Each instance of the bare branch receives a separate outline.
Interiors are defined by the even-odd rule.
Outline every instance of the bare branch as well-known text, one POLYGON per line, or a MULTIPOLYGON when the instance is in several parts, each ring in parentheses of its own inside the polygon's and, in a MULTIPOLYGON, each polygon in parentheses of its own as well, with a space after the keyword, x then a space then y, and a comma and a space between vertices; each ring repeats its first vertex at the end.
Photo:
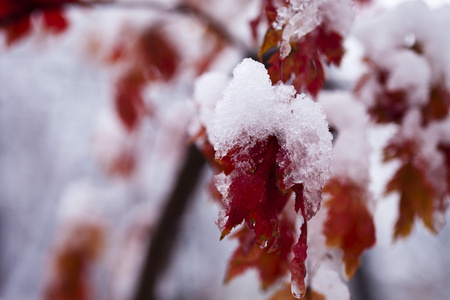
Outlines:
POLYGON ((206 160, 194 144, 188 150, 184 164, 180 171, 174 188, 171 194, 167 200, 167 205, 162 213, 156 229, 151 237, 151 242, 149 246, 145 257, 140 276, 138 278, 134 300, 156 300, 155 290, 159 279, 171 257, 172 249, 178 233, 180 224, 188 203, 196 187, 206 160))

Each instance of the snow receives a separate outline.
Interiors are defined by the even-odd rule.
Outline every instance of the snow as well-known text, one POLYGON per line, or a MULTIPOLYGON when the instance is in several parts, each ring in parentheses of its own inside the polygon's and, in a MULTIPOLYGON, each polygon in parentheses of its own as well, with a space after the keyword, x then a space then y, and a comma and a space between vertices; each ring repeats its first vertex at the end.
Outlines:
POLYGON ((323 104, 330 125, 335 127, 338 132, 338 134, 333 146, 331 169, 332 176, 349 179, 353 182, 359 184, 360 186, 367 187, 369 183, 369 162, 370 148, 367 137, 367 131, 369 119, 367 114, 363 105, 355 99, 350 92, 343 91, 335 92, 324 92, 318 95, 318 101, 323 104))
POLYGON ((405 90, 413 85, 417 86, 416 91, 412 90, 411 93, 418 93, 417 97, 409 97, 411 104, 422 103, 423 99, 423 91, 427 89, 430 84, 438 84, 443 80, 450 88, 450 37, 448 33, 448 20, 450 16, 450 9, 431 10, 425 3, 418 1, 409 1, 403 3, 394 9, 371 19, 362 20, 354 31, 354 35, 363 43, 368 58, 392 74, 387 87, 394 89, 401 88, 405 90), (415 45, 416 49, 410 48, 415 45))
POLYGON ((212 122, 213 114, 217 100, 221 98, 224 91, 229 82, 228 76, 223 73, 217 72, 208 72, 197 79, 195 83, 194 89, 193 104, 198 111, 198 117, 193 120, 188 129, 191 136, 195 136, 201 130, 202 126, 206 129, 206 137, 208 141, 210 138, 210 130, 212 122))
POLYGON ((428 94, 430 86, 431 76, 431 70, 429 65, 424 57, 417 54, 417 53, 407 50, 401 50, 395 52, 392 56, 386 57, 384 66, 390 69, 391 72, 386 85, 388 90, 393 91, 403 90, 407 92, 408 98, 411 104, 421 105, 426 103, 428 99, 428 94))
POLYGON ((350 294, 348 288, 340 278, 338 273, 333 270, 323 268, 319 268, 312 279, 311 285, 313 290, 318 292, 324 296, 325 296, 325 299, 342 300, 347 300, 351 299, 350 294))
POLYGON ((291 51, 290 42, 301 39, 304 36, 312 31, 318 26, 323 23, 327 28, 345 36, 349 33, 354 19, 354 15, 350 0, 319 0, 315 1, 301 0, 289 1, 289 6, 282 6, 277 9, 277 18, 274 27, 279 30, 283 29, 282 40, 280 45, 281 51, 281 58, 285 58, 291 51))
MULTIPOLYGON (((286 152, 291 163, 286 170, 285 184, 288 189, 295 184, 304 183, 306 191, 306 196, 317 210, 320 202, 320 190, 329 176, 329 167, 331 156, 331 138, 322 105, 313 101, 304 94, 295 95, 295 89, 291 86, 279 83, 273 87, 264 65, 250 59, 244 59, 233 71, 234 77, 223 93, 223 98, 218 101, 214 113, 210 131, 210 138, 218 159, 222 158, 232 149, 237 147, 245 149, 258 141, 266 139, 270 136, 276 136, 283 151, 286 152)), ((245 168, 249 162, 240 162, 236 161, 237 165, 245 168)), ((284 162, 278 161, 279 165, 283 167, 284 162)))

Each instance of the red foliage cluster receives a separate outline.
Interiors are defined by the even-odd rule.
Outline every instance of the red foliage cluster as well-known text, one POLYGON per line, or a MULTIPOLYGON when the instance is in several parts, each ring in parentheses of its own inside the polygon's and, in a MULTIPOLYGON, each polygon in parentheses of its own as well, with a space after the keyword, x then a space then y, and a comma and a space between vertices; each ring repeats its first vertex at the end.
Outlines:
POLYGON ((272 249, 270 250, 263 248, 257 243, 255 233, 244 227, 231 237, 239 239, 239 246, 235 251, 229 262, 225 280, 227 282, 250 268, 257 268, 263 289, 265 289, 273 285, 277 280, 285 275, 289 269, 291 248, 294 242, 293 234, 295 231, 293 221, 283 215, 279 221, 279 231, 280 239, 279 244, 267 246, 272 249))
POLYGON ((110 63, 125 63, 125 71, 119 78, 116 84, 115 104, 117 113, 125 127, 130 131, 135 130, 142 119, 142 117, 151 113, 151 110, 148 105, 144 100, 142 94, 144 89, 149 83, 157 81, 167 82, 173 78, 179 69, 180 56, 174 45, 168 40, 157 26, 152 26, 146 28, 140 32, 135 41, 131 41, 131 46, 129 40, 120 40, 113 48, 109 57, 110 63))
POLYGON ((232 150, 218 162, 217 171, 223 172, 231 178, 231 183, 224 198, 225 206, 226 220, 221 229, 223 238, 231 232, 232 228, 244 222, 244 228, 233 236, 239 239, 240 245, 231 259, 226 279, 229 280, 251 267, 257 268, 261 277, 263 288, 267 288, 285 275, 290 266, 293 283, 299 288, 302 295, 307 291, 304 282, 306 274, 306 223, 307 217, 305 211, 302 185, 297 185, 287 191, 283 183, 285 169, 279 167, 276 161, 280 159, 288 160, 285 153, 283 153, 276 137, 271 135, 265 140, 256 142, 244 150, 238 147, 232 150), (301 235, 297 243, 293 247, 295 231, 295 221, 289 219, 282 212, 292 193, 296 194, 295 211, 301 210, 304 220, 301 235), (246 162, 250 166, 247 170, 239 166, 239 162, 246 162), (289 263, 291 250, 294 254, 294 259, 289 263))
POLYGON ((66 237, 62 242, 60 247, 56 249, 53 259, 53 274, 45 290, 44 295, 44 300, 83 300, 92 299, 91 290, 89 283, 89 270, 90 266, 98 255, 103 245, 103 232, 101 228, 95 225, 89 224, 79 224, 70 229, 66 237))
MULTIPOLYGON (((376 123, 385 124, 391 123, 400 124, 402 121, 410 106, 408 99, 407 91, 403 90, 396 90, 392 91, 387 88, 387 81, 390 75, 388 71, 380 68, 373 63, 369 61, 368 64, 371 68, 370 72, 361 77, 355 88, 355 93, 359 94, 366 84, 370 84, 369 82, 374 79, 379 87, 374 96, 375 98, 374 105, 367 109, 371 117, 376 123)), ((426 126, 429 122, 443 119, 448 115, 450 103, 450 92, 445 89, 442 85, 436 85, 429 89, 428 101, 420 107, 423 125, 426 126)))
POLYGON ((257 26, 263 18, 266 18, 269 27, 264 37, 263 43, 261 44, 258 55, 261 61, 265 62, 269 65, 268 70, 271 79, 274 84, 281 80, 284 83, 292 81, 292 84, 299 93, 304 92, 308 92, 315 97, 321 89, 325 81, 324 64, 329 64, 339 65, 345 51, 343 45, 343 39, 341 35, 334 31, 329 29, 326 24, 322 24, 299 40, 290 44, 292 48, 290 54, 284 59, 280 59, 280 50, 279 45, 283 31, 275 29, 270 25, 276 21, 277 13, 277 8, 273 0, 265 0, 263 3, 263 8, 259 16, 250 23, 254 39, 257 39, 257 26))
POLYGON ((372 216, 366 206, 367 200, 367 191, 357 185, 350 182, 340 180, 339 178, 333 178, 328 181, 323 190, 323 193, 327 194, 331 197, 323 204, 328 208, 328 213, 327 218, 324 224, 323 232, 326 237, 328 247, 339 247, 343 252, 343 260, 347 277, 352 277, 360 263, 360 256, 364 250, 373 246, 376 240, 375 233, 375 228, 372 216))
POLYGON ((384 151, 384 160, 389 161, 393 159, 398 159, 402 164, 387 185, 386 193, 399 192, 400 198, 399 216, 395 225, 394 238, 405 237, 409 235, 416 218, 420 218, 423 222, 425 226, 433 232, 437 233, 437 229, 434 222, 434 213, 437 211, 445 212, 446 206, 444 201, 445 195, 438 195, 434 187, 427 178, 425 171, 429 168, 416 150, 418 146, 413 140, 401 141, 393 138, 384 151))
MULTIPOLYGON (((292 80, 292 84, 298 92, 308 92, 315 97, 322 88, 325 81, 325 76, 323 64, 330 64, 339 65, 345 51, 342 45, 343 39, 341 35, 333 31, 328 30, 325 25, 321 25, 298 41, 291 45, 292 49, 289 55, 284 59, 280 59, 280 49, 271 55, 267 62, 269 65, 268 71, 273 83, 277 83, 278 81, 287 82, 292 80)), ((269 29, 262 47, 267 48, 272 48, 274 41, 278 40, 282 32, 269 29)))
POLYGON ((242 157, 242 149, 236 148, 219 162, 225 166, 228 166, 227 170, 234 170, 233 179, 228 191, 227 198, 231 201, 227 211, 228 219, 222 230, 222 238, 229 234, 232 228, 245 221, 248 228, 254 230, 259 243, 263 246, 267 241, 271 242, 278 237, 278 224, 277 217, 281 212, 290 196, 290 192, 283 192, 280 188, 283 178, 281 171, 277 166, 276 161, 277 155, 281 154, 280 147, 276 137, 272 136, 265 141, 260 141, 248 149, 248 157, 242 157), (242 170, 236 167, 235 162, 236 156, 239 156, 239 160, 249 162, 254 167, 249 170, 242 170))
POLYGON ((29 34, 32 29, 33 19, 40 20, 42 27, 46 32, 53 33, 59 33, 63 32, 67 29, 69 24, 64 13, 64 5, 69 3, 80 2, 82 1, 74 0, 69 1, 65 0, 22 0, 18 1, 10 0, 0 0, 0 29, 6 31, 6 41, 8 45, 10 45, 29 34))
MULTIPOLYGON (((370 72, 361 77, 355 89, 356 96, 360 94, 367 86, 375 100, 368 108, 369 116, 378 124, 396 124, 399 130, 384 148, 384 161, 398 160, 401 164, 399 168, 387 184, 386 193, 398 192, 400 196, 399 215, 394 232, 394 239, 409 236, 416 218, 421 219, 426 227, 436 234, 438 230, 435 223, 435 214, 446 212, 445 197, 448 197, 448 190, 443 195, 430 179, 430 163, 421 154, 424 142, 419 133, 415 136, 405 138, 402 133, 402 127, 409 126, 404 124, 405 117, 413 110, 419 110, 420 130, 431 130, 426 134, 433 134, 430 125, 438 123, 448 117, 450 106, 450 94, 445 85, 443 75, 439 75, 440 80, 434 80, 428 89, 427 98, 423 103, 416 103, 410 100, 410 92, 406 88, 393 90, 388 88, 388 81, 393 71, 380 66, 369 58, 365 59, 370 72)), ((418 56, 428 57, 424 54, 425 47, 420 41, 416 40, 414 44, 401 50, 411 51, 418 56)), ((448 174, 450 170, 448 163, 448 146, 439 145, 436 150, 442 153, 447 164, 440 167, 441 174, 448 174)), ((447 177, 447 188, 450 182, 447 177)))

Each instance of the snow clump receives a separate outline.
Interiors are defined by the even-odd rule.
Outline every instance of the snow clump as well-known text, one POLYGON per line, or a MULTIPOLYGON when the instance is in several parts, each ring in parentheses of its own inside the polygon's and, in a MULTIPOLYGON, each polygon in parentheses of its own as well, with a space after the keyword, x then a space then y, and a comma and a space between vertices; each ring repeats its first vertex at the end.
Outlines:
MULTIPOLYGON (((244 59, 233 71, 234 77, 223 93, 223 98, 218 101, 213 116, 213 120, 208 130, 210 141, 215 151, 216 159, 221 159, 233 149, 240 148, 244 152, 257 142, 264 140, 271 136, 275 136, 285 157, 277 156, 277 164, 285 170, 284 184, 288 190, 295 184, 304 184, 306 198, 313 211, 317 211, 321 200, 320 191, 330 175, 329 170, 332 146, 331 141, 332 137, 328 129, 328 124, 321 104, 313 101, 304 94, 296 94, 294 87, 280 83, 273 86, 264 65, 250 59, 244 59)), ((246 162, 235 161, 236 165, 246 169, 246 162)))

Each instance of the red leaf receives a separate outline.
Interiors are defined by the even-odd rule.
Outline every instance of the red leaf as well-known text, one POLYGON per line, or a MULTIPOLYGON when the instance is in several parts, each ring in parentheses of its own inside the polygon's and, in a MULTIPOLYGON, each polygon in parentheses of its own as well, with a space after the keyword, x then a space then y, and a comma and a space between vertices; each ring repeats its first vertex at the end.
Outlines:
POLYGON ((44 25, 46 29, 55 33, 60 33, 64 31, 68 28, 68 23, 65 17, 62 9, 55 9, 53 10, 47 10, 43 12, 43 17, 44 25))
POLYGON ((372 84, 371 80, 373 77, 381 88, 375 93, 375 104, 367 109, 370 116, 375 122, 383 124, 392 122, 395 123, 400 124, 408 108, 408 103, 406 93, 405 91, 391 91, 387 89, 387 81, 390 74, 386 71, 380 69, 369 62, 369 65, 373 68, 372 73, 363 76, 357 84, 356 93, 363 89, 366 84, 372 84))
POLYGON ((142 72, 146 74, 149 78, 149 80, 158 79, 165 81, 170 80, 176 73, 178 69, 180 59, 179 54, 175 49, 175 48, 165 37, 161 30, 154 26, 143 31, 138 40, 137 45, 137 49, 140 59, 140 63, 142 63, 142 72))
POLYGON ((262 248, 255 240, 255 234, 246 227, 244 227, 232 237, 239 239, 239 246, 234 253, 230 260, 226 274, 225 281, 227 282, 250 268, 256 268, 262 283, 264 290, 274 284, 277 280, 285 275, 289 269, 289 256, 294 239, 293 234, 294 230, 293 226, 293 222, 284 217, 280 219, 279 234, 279 239, 272 240, 272 245, 262 248))
MULTIPOLYGON (((281 192, 277 186, 277 169, 276 158, 280 147, 276 138, 272 136, 265 141, 260 141, 250 148, 248 152, 251 157, 247 158, 240 157, 241 161, 253 161, 254 169, 245 171, 235 169, 232 174, 232 182, 229 188, 228 196, 229 206, 227 210, 228 219, 222 231, 222 238, 229 234, 232 228, 239 225, 244 219, 249 229, 254 230, 259 241, 263 243, 277 235, 277 214, 279 214, 285 205, 290 194, 285 194, 281 192)), ((226 159, 232 159, 234 153, 240 154, 240 152, 237 148, 235 152, 227 156, 226 159)))
POLYGON ((433 223, 433 204, 435 195, 433 187, 426 178, 424 174, 424 171, 416 167, 410 162, 409 162, 400 167, 394 176, 389 182, 386 189, 386 193, 390 193, 396 191, 400 193, 400 206, 399 217, 395 225, 394 238, 405 237, 409 235, 410 233, 416 217, 421 218, 427 228, 436 233, 433 223))
POLYGON ((137 126, 146 110, 144 101, 142 98, 141 92, 144 82, 141 76, 141 74, 131 71, 122 78, 116 83, 115 107, 119 117, 125 127, 130 131, 134 130, 137 126))
POLYGON ((31 22, 30 17, 24 17, 26 18, 21 18, 20 20, 12 22, 13 23, 8 24, 8 26, 4 27, 6 30, 6 42, 8 46, 10 46, 14 43, 28 35, 31 29, 31 22))
POLYGON ((60 33, 66 30, 68 26, 68 23, 64 15, 63 4, 59 5, 61 1, 53 0, 24 0, 20 1, 6 0, 0 0, 0 19, 2 24, 0 28, 1 29, 6 31, 8 45, 12 44, 29 34, 32 28, 31 18, 36 17, 41 18, 45 31, 53 33, 60 33))
POLYGON ((293 225, 279 216, 292 192, 297 193, 295 208, 300 209, 305 220, 298 243, 292 249, 295 256, 290 265, 293 282, 304 295, 306 289, 304 284, 306 252, 306 217, 303 193, 303 185, 299 184, 288 190, 282 184, 285 169, 289 164, 283 164, 285 168, 279 168, 277 162, 288 160, 281 148, 276 137, 272 136, 263 141, 258 141, 253 146, 249 146, 244 149, 237 148, 230 151, 221 161, 226 166, 234 166, 233 171, 228 175, 231 182, 226 195, 225 223, 222 227, 222 238, 229 234, 232 228, 244 222, 245 229, 238 233, 240 240, 240 246, 233 255, 227 275, 227 281, 250 267, 254 267, 258 269, 264 287, 269 286, 286 272, 288 264, 288 256, 294 241, 293 236, 295 231, 293 225), (242 166, 236 167, 236 160, 248 162, 248 169, 242 169, 242 166))
POLYGON ((333 31, 326 29, 326 27, 321 26, 319 28, 316 40, 316 44, 319 52, 325 56, 327 64, 333 64, 339 66, 343 56, 345 54, 345 50, 343 46, 343 39, 341 35, 333 31))
MULTIPOLYGON (((323 60, 328 64, 332 64, 339 65, 344 53, 344 49, 342 45, 343 39, 338 33, 327 30, 324 26, 320 26, 305 36, 296 43, 291 45, 292 49, 289 55, 283 60, 280 59, 280 49, 272 54, 268 61, 269 66, 268 71, 271 79, 274 84, 279 81, 286 82, 292 79, 292 83, 299 93, 305 91, 309 92, 312 96, 316 96, 323 86, 325 79, 325 75, 323 67, 323 60)), ((276 31, 270 28, 267 32, 265 39, 260 49, 260 57, 276 44, 275 42, 281 38, 281 31, 276 31)))
POLYGON ((343 252, 343 261, 345 264, 345 271, 348 278, 353 276, 360 262, 359 258, 365 249, 372 247, 376 241, 374 224, 373 219, 366 206, 367 198, 367 191, 351 182, 347 182, 334 178, 328 181, 323 190, 324 193, 328 193, 331 196, 325 204, 328 209, 328 213, 327 218, 324 224, 323 232, 326 237, 327 245, 331 247, 339 247, 343 252))
MULTIPOLYGON (((408 91, 403 89, 399 90, 388 90, 387 83, 390 75, 389 71, 382 69, 373 62, 368 59, 365 60, 370 68, 370 73, 363 75, 357 84, 355 90, 356 93, 360 93, 366 85, 369 85, 375 98, 374 104, 368 110, 371 117, 375 122, 383 124, 386 123, 393 123, 400 124, 409 108, 412 106, 408 98, 408 91), (372 86, 375 83, 377 86, 375 91, 372 86)), ((444 87, 437 85, 430 88, 427 102, 418 107, 421 111, 422 115, 423 125, 425 126, 430 122, 436 120, 441 120, 448 116, 450 105, 450 93, 444 87)))
POLYGON ((433 214, 436 208, 443 208, 438 204, 441 202, 436 196, 435 190, 425 175, 426 167, 415 154, 417 151, 417 147, 413 142, 409 141, 399 143, 394 140, 385 148, 384 160, 387 161, 396 158, 400 159, 401 165, 393 177, 388 183, 386 189, 385 193, 398 192, 400 195, 400 200, 399 217, 395 225, 394 239, 409 236, 416 217, 420 218, 428 229, 435 233, 437 231, 434 225, 433 218, 433 214))

